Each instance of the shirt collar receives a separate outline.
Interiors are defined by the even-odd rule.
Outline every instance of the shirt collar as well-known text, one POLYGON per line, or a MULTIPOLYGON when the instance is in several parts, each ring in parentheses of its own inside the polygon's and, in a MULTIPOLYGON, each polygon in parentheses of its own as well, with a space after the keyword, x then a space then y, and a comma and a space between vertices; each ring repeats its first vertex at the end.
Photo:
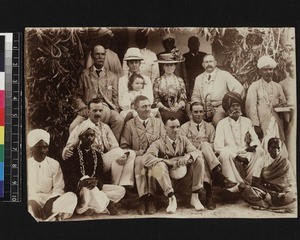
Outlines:
POLYGON ((240 120, 240 116, 237 120, 238 121, 236 121, 230 117, 227 118, 229 118, 229 122, 231 125, 235 125, 239 124, 240 120))
POLYGON ((173 144, 175 141, 176 143, 176 139, 174 140, 170 139, 166 134, 167 139, 173 144))
POLYGON ((212 78, 215 77, 216 73, 216 69, 218 68, 215 68, 213 72, 209 73, 205 72, 206 77, 208 78, 209 74, 211 77, 211 80, 214 80, 212 78))
POLYGON ((138 120, 143 124, 144 121, 145 121, 146 125, 148 123, 149 119, 148 117, 147 119, 143 120, 138 116, 137 115, 138 120))
POLYGON ((87 121, 89 121, 96 126, 99 126, 100 124, 100 122, 95 123, 90 120, 92 119, 88 118, 87 121))
POLYGON ((203 118, 202 121, 198 124, 197 123, 192 120, 191 119, 192 124, 196 126, 197 128, 197 125, 199 125, 200 128, 203 124, 203 118))
POLYGON ((94 65, 92 65, 93 67, 93 71, 96 72, 96 70, 100 70, 104 72, 105 70, 104 65, 101 69, 97 69, 94 65))

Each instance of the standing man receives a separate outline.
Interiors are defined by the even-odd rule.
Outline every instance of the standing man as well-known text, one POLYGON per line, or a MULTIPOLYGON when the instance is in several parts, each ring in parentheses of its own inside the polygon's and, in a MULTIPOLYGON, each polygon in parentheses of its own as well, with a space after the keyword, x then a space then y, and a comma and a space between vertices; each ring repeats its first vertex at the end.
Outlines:
MULTIPOLYGON (((106 57, 104 63, 104 68, 115 74, 118 78, 122 76, 123 72, 119 57, 118 56, 115 52, 110 49, 111 45, 112 39, 114 35, 110 29, 103 27, 99 28, 101 29, 96 28, 95 30, 92 28, 89 29, 89 35, 91 40, 90 43, 91 46, 99 44, 103 46, 105 48, 106 52, 106 57)), ((86 69, 93 65, 93 60, 91 56, 91 53, 89 52, 86 65, 86 69)))
POLYGON ((199 102, 195 102, 191 104, 190 108, 192 119, 188 122, 184 124, 180 127, 180 134, 187 137, 190 142, 198 149, 201 150, 205 163, 205 174, 204 187, 206 191, 206 205, 208 209, 212 210, 216 208, 215 202, 213 198, 211 187, 212 184, 211 179, 222 188, 231 188, 238 184, 231 181, 222 174, 222 170, 221 165, 215 154, 213 150, 214 145, 215 131, 213 125, 204 121, 203 118, 204 113, 203 106, 199 102))
POLYGON ((101 121, 105 106, 101 99, 95 98, 89 102, 88 107, 88 112, 89 118, 78 125, 73 129, 70 135, 65 148, 63 149, 62 158, 66 160, 73 155, 73 151, 78 145, 80 140, 79 136, 81 132, 80 130, 86 125, 93 125, 99 129, 99 132, 96 132, 96 137, 95 142, 92 147, 102 154, 103 161, 104 167, 104 172, 111 170, 112 180, 112 184, 119 185, 126 187, 133 187, 134 183, 134 163, 135 155, 134 151, 130 150, 122 150, 119 146, 118 142, 115 137, 108 125, 107 125, 101 121))
POLYGON ((204 66, 205 72, 201 74, 196 78, 192 96, 191 98, 191 102, 200 102, 204 107, 205 112, 211 107, 211 112, 212 124, 216 127, 218 122, 226 116, 226 114, 222 108, 222 100, 224 96, 227 92, 235 92, 243 97, 244 89, 240 82, 232 76, 229 72, 221 70, 217 67, 217 62, 213 55, 209 54, 204 57, 202 65, 204 66))
POLYGON ((126 149, 132 149, 136 152, 135 167, 135 176, 138 193, 140 199, 140 203, 137 211, 139 215, 148 214, 152 214, 156 212, 154 201, 155 187, 155 179, 151 176, 152 174, 150 169, 148 170, 143 166, 142 156, 153 142, 158 139, 165 135, 165 131, 163 123, 160 119, 150 116, 151 110, 151 105, 149 100, 147 97, 140 95, 135 99, 134 103, 134 107, 138 114, 136 117, 128 121, 125 125, 123 132, 121 136, 121 148, 126 149))
POLYGON ((188 44, 189 52, 188 52, 182 55, 185 59, 185 63, 187 75, 187 77, 189 84, 189 89, 187 89, 187 93, 188 99, 189 101, 194 87, 196 77, 205 71, 205 70, 202 64, 203 63, 203 59, 207 54, 207 53, 199 51, 200 45, 200 43, 198 37, 194 36, 193 36, 188 39, 188 44))
MULTIPOLYGON (((138 29, 135 34, 135 41, 136 45, 140 50, 143 59, 141 62, 140 70, 140 74, 148 76, 153 84, 154 80, 160 76, 159 73, 159 67, 157 61, 156 63, 157 58, 156 54, 150 50, 146 48, 146 47, 148 43, 148 38, 147 31, 142 29, 138 29)), ((123 65, 123 67, 124 75, 128 74, 128 67, 124 60, 123 65)))
POLYGON ((94 62, 92 66, 84 70, 78 83, 75 95, 75 108, 78 113, 77 117, 75 119, 71 124, 69 130, 70 132, 79 124, 87 118, 88 114, 87 105, 90 100, 97 97, 101 99, 103 103, 104 107, 101 119, 101 121, 109 125, 118 140, 119 140, 122 129, 123 128, 124 120, 119 114, 118 95, 118 88, 117 77, 113 73, 109 71, 104 67, 104 63, 106 55, 106 51, 102 45, 97 45, 92 48, 91 53, 92 58, 94 62))
MULTIPOLYGON (((222 165, 222 173, 232 181, 237 182, 242 186, 245 183, 250 184, 252 180, 252 176, 256 162, 260 160, 265 153, 261 146, 257 135, 254 130, 251 120, 242 116, 241 105, 242 100, 239 94, 232 92, 226 93, 222 101, 222 106, 224 110, 229 116, 220 121, 217 126, 214 146, 215 150, 219 155, 219 159, 222 165)), ((233 192, 238 191, 238 186, 228 190, 233 192)))
POLYGON ((28 210, 31 215, 39 220, 63 220, 72 216, 77 203, 77 198, 75 194, 71 192, 64 193, 64 189, 65 185, 61 168, 59 162, 47 156, 50 139, 50 134, 44 130, 40 129, 36 129, 29 132, 27 138, 27 143, 30 149, 32 156, 27 161, 27 172, 28 180, 27 178, 28 196, 28 210))
MULTIPOLYGON (((142 63, 143 57, 139 48, 128 48, 125 54, 124 59, 125 60, 128 67, 128 73, 123 75, 119 80, 118 89, 118 98, 119 102, 121 102, 126 91, 128 91, 128 85, 129 77, 133 74, 140 74, 140 68, 142 63)), ((153 96, 153 92, 152 83, 149 77, 145 75, 141 74, 145 82, 144 83, 144 90, 151 96, 153 96)))
POLYGON ((191 186, 192 193, 190 203, 196 210, 203 210, 204 208, 199 199, 199 191, 203 188, 203 184, 205 169, 204 162, 201 156, 201 152, 195 148, 192 144, 186 137, 179 135, 180 123, 178 119, 170 118, 165 122, 166 135, 152 143, 143 157, 144 165, 152 171, 152 175, 161 187, 165 195, 169 200, 169 204, 166 210, 169 213, 175 213, 177 208, 177 202, 172 184, 171 179, 176 179, 185 183, 189 182, 190 186, 186 186, 187 190, 191 186))
POLYGON ((265 137, 268 133, 268 129, 272 128, 271 124, 275 121, 274 128, 273 137, 278 137, 285 141, 285 136, 283 128, 283 124, 277 113, 275 112, 274 107, 280 106, 286 103, 286 99, 282 88, 280 84, 275 82, 272 80, 274 68, 278 65, 270 56, 263 55, 258 61, 257 64, 261 78, 257 81, 251 84, 248 90, 245 107, 246 112, 247 116, 251 119, 253 124, 255 128, 260 127, 262 130, 265 137))

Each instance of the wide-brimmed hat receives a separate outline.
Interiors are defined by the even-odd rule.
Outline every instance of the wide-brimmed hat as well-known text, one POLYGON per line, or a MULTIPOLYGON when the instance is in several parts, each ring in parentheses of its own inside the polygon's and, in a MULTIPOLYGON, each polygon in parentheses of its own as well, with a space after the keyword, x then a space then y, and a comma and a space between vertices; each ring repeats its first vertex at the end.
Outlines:
POLYGON ((186 175, 187 171, 187 167, 185 166, 181 166, 175 169, 170 169, 169 172, 170 177, 174 179, 180 179, 184 177, 186 175))
POLYGON ((168 53, 160 54, 158 60, 155 61, 162 64, 167 63, 177 63, 185 61, 185 58, 183 58, 181 52, 177 49, 173 49, 171 53, 168 53))
POLYGON ((124 57, 124 61, 135 60, 143 60, 143 57, 141 53, 140 49, 136 48, 132 47, 134 48, 128 48, 126 52, 124 57))

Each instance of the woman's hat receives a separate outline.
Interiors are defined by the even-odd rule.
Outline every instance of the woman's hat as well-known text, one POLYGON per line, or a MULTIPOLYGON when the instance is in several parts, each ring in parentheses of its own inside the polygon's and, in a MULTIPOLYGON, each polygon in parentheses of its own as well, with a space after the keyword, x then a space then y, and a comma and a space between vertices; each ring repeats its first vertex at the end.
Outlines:
POLYGON ((175 169, 170 169, 169 172, 170 177, 174 179, 180 179, 184 177, 186 175, 187 171, 187 167, 185 166, 181 166, 175 169))
POLYGON ((126 52, 124 57, 124 61, 135 60, 143 60, 143 57, 141 53, 140 49, 136 48, 132 47, 134 48, 128 48, 126 52))
POLYGON ((177 63, 185 61, 185 58, 183 58, 181 53, 180 50, 176 49, 173 49, 171 53, 168 53, 160 54, 158 60, 155 61, 162 64, 167 63, 177 63))

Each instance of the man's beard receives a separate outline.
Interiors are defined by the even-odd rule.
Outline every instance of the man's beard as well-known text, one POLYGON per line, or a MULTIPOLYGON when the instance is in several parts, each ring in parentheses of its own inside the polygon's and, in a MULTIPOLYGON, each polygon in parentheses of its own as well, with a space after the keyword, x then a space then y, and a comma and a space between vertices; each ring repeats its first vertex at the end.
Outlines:
POLYGON ((236 110, 230 113, 229 114, 230 117, 232 117, 236 116, 236 113, 238 113, 238 117, 240 117, 242 114, 242 112, 238 110, 236 110))

